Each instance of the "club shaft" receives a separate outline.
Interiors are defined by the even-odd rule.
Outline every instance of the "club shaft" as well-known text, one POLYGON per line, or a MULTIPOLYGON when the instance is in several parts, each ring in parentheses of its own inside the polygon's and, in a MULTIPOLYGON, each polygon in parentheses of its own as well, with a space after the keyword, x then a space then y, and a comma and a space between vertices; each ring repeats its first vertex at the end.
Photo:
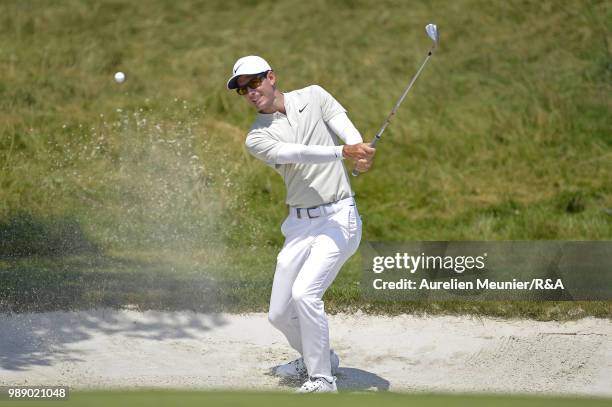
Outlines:
POLYGON ((399 107, 407 95, 421 73, 432 54, 431 50, 427 55, 420 67, 399 99, 386 119, 381 128, 374 138, 370 144, 371 147, 375 147, 378 141, 381 137, 387 127, 390 123, 391 119, 396 113, 399 107))
MULTIPOLYGON (((416 81, 419 76, 421 72, 432 55, 433 51, 433 47, 428 53, 426 57, 416 73, 411 80, 409 84, 393 108, 389 115, 388 115, 379 131, 369 145, 374 148, 379 140, 381 139, 382 135, 387 127, 390 123, 392 118, 416 81)), ((352 175, 354 176, 358 176, 359 172, 353 168, 352 175)))

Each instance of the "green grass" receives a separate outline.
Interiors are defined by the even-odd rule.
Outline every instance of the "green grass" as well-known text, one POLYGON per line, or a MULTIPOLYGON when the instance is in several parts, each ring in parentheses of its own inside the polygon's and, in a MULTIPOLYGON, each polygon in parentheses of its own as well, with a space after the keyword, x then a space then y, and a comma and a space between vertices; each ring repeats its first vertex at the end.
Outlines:
MULTIPOLYGON (((153 0, 145 4, 119 1, 88 2, 72 0, 59 2, 5 1, 0 4, 0 237, 2 307, 26 309, 138 304, 144 307, 188 308, 165 287, 181 288, 184 298, 199 299, 193 283, 208 287, 214 279, 228 309, 265 309, 275 255, 282 243, 279 227, 285 213, 284 188, 279 176, 245 152, 242 141, 255 113, 224 85, 234 60, 245 54, 259 54, 268 59, 279 75, 281 89, 289 90, 316 83, 328 89, 343 104, 366 139, 371 139, 430 46, 422 26, 432 20, 440 26, 441 45, 386 133, 371 173, 353 180, 364 224, 364 240, 526 240, 535 239, 612 240, 612 182, 612 123, 610 116, 612 81, 610 38, 611 4, 604 1, 537 1, 504 3, 469 0, 371 3, 366 1, 211 1, 171 2, 153 0), (120 86, 113 81, 114 71, 126 71, 127 81, 120 86), (53 281, 61 295, 44 283, 53 281)), ((359 299, 357 263, 352 262, 325 298, 330 310, 368 309, 389 312, 445 311, 562 318, 571 315, 610 315, 610 303, 570 304, 395 304, 365 304, 359 299)))
MULTIPOLYGON (((29 257, 0 261, 0 311, 25 312, 37 312, 55 310, 76 310, 100 307, 168 310, 191 310, 199 312, 226 312, 267 311, 271 288, 276 249, 257 250, 256 256, 244 251, 217 247, 217 251, 194 251, 187 253, 167 251, 91 253, 83 253, 57 257, 29 257)), ((330 313, 361 311, 373 314, 397 315, 408 312, 417 315, 475 314, 506 318, 524 317, 539 320, 573 320, 589 316, 608 318, 612 315, 612 301, 442 301, 432 302, 371 300, 362 296, 360 284, 362 267, 359 256, 354 256, 345 266, 324 297, 326 310, 330 313)))
MULTIPOLYGON (((610 406, 612 402, 608 399, 560 397, 492 395, 459 395, 409 394, 386 393, 352 394, 348 393, 320 395, 298 395, 278 393, 205 392, 195 391, 146 391, 98 392, 72 392, 68 400, 60 404, 64 405, 95 406, 106 406, 110 404, 117 406, 163 406, 170 405, 193 406, 232 406, 267 407, 292 405, 296 407, 318 405, 318 406, 355 407, 376 405, 395 406, 434 407, 443 406, 454 407, 505 406, 538 407, 566 407, 579 406, 589 407, 610 406)), ((2 402, 7 406, 21 406, 38 405, 38 401, 21 401, 17 402, 2 402)))

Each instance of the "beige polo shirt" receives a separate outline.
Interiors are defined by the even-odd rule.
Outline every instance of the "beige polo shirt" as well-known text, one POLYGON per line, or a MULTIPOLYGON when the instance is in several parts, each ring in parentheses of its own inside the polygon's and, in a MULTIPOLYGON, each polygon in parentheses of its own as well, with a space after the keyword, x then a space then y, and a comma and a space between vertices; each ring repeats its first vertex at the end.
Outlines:
POLYGON ((282 176, 287 188, 286 204, 296 207, 311 207, 337 201, 354 195, 350 185, 348 173, 341 159, 319 164, 278 164, 273 161, 281 143, 293 143, 305 145, 336 146, 341 145, 338 138, 326 123, 334 116, 347 111, 329 93, 319 86, 314 85, 284 94, 286 115, 279 112, 269 114, 259 113, 248 134, 245 143, 249 152, 272 167, 282 176))

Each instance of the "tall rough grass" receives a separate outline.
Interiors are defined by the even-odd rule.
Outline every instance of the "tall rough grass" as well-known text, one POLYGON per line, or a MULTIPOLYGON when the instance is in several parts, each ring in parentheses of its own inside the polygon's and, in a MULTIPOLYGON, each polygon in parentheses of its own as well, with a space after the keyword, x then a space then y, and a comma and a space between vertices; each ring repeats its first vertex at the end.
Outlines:
POLYGON ((237 247, 279 246, 278 226, 284 214, 284 187, 276 174, 243 152, 243 137, 254 114, 236 95, 223 88, 234 59, 247 53, 264 55, 278 72, 281 89, 289 90, 317 83, 330 90, 345 107, 366 139, 373 135, 430 46, 422 26, 434 20, 441 29, 441 46, 380 143, 373 172, 353 181, 364 220, 365 239, 611 239, 612 217, 605 210, 612 207, 612 132, 609 97, 612 86, 610 40, 611 5, 604 1, 448 2, 290 1, 94 2, 72 0, 63 2, 5 1, 0 6, 0 218, 9 220, 24 213, 43 218, 74 217, 94 241, 108 248, 226 245, 237 247), (111 78, 118 69, 127 73, 127 82, 119 86, 111 78))

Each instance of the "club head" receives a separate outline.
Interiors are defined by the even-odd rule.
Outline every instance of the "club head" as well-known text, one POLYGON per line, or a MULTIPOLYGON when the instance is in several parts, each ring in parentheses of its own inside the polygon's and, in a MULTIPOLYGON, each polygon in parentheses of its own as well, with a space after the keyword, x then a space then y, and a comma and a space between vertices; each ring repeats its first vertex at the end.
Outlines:
POLYGON ((439 35, 438 30, 436 25, 431 23, 426 25, 425 29, 428 35, 434 43, 434 47, 437 47, 439 43, 439 35))

